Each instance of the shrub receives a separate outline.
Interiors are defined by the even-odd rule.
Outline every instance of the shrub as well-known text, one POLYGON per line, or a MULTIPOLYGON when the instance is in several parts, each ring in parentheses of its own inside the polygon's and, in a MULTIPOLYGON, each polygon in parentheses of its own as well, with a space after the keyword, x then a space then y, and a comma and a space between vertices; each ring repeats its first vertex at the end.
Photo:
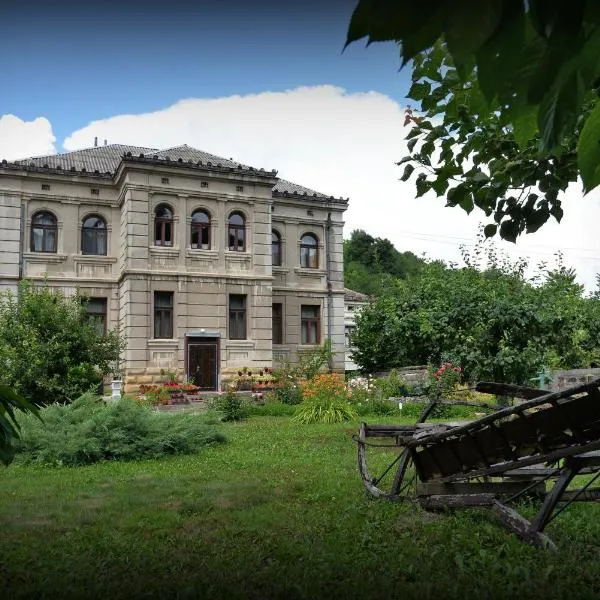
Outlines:
POLYGON ((357 416, 356 410, 351 405, 349 401, 349 394, 342 375, 337 374, 323 374, 303 383, 302 388, 302 401, 293 420, 303 423, 335 423, 349 420, 357 416))
POLYGON ((243 400, 243 399, 232 391, 229 391, 224 394, 219 396, 215 396, 211 401, 210 406, 221 414, 223 421, 238 421, 246 419, 249 413, 248 406, 243 400))
POLYGON ((70 404, 54 404, 39 411, 43 422, 30 415, 20 417, 21 439, 16 442, 17 460, 21 462, 60 465, 83 465, 105 460, 129 460, 160 457, 168 455, 193 453, 205 447, 224 441, 224 437, 216 428, 217 421, 209 415, 179 414, 158 413, 127 398, 108 404, 90 394, 86 394, 70 404))
POLYGON ((454 398, 457 387, 460 382, 462 370, 460 366, 454 365, 450 362, 444 362, 437 370, 430 366, 428 370, 428 396, 433 399, 440 398, 444 398, 449 399, 454 398))
POLYGON ((384 377, 374 380, 373 384, 378 393, 381 398, 386 399, 392 397, 402 397, 408 395, 410 390, 405 381, 394 368, 390 373, 389 377, 384 377))
POLYGON ((96 323, 89 321, 84 305, 85 299, 77 293, 71 298, 46 287, 35 287, 26 280, 19 284, 18 295, 7 292, 0 295, 0 372, 2 381, 30 401, 38 404, 71 401, 90 389, 97 387, 103 376, 115 371, 124 343, 115 331, 101 332, 96 323))

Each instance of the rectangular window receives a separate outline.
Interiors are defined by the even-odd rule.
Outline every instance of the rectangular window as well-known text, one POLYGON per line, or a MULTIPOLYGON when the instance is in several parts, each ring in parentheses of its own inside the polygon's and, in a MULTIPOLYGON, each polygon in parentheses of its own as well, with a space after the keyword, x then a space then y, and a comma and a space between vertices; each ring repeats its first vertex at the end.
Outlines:
POLYGON ((283 344, 283 307, 282 303, 272 303, 272 344, 283 344))
POLYGON ((315 345, 320 343, 320 306, 314 305, 301 305, 301 345, 315 345))
POLYGON ((93 297, 84 300, 84 304, 86 311, 86 320, 95 324, 98 333, 103 334, 106 332, 107 316, 107 298, 97 298, 93 297))
POLYGON ((154 292, 154 339, 173 339, 173 292, 154 292))
POLYGON ((246 296, 244 295, 231 294, 229 297, 229 339, 246 339, 246 296))

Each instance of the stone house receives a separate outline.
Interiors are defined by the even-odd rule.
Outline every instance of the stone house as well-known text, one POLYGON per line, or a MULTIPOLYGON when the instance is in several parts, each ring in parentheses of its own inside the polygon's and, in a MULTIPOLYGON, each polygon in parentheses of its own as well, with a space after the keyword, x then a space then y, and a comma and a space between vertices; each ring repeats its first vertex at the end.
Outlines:
POLYGON ((343 217, 347 202, 278 178, 276 171, 265 171, 203 152, 185 145, 162 150, 111 144, 57 155, 0 163, 0 289, 14 289, 20 279, 41 281, 71 294, 77 286, 88 298, 87 310, 105 328, 118 328, 128 344, 122 360, 126 391, 133 391, 139 383, 156 381, 161 369, 172 370, 198 384, 204 390, 219 390, 223 379, 241 367, 262 368, 330 339, 336 354, 331 367, 344 371, 344 299, 342 239, 343 217))

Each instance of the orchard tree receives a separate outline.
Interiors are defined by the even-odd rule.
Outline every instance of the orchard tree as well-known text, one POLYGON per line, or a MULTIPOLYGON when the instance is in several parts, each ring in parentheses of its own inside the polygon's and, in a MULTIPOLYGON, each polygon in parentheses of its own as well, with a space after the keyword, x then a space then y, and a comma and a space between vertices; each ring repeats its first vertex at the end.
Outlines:
POLYGON ((467 212, 478 206, 490 219, 484 231, 487 237, 497 234, 513 243, 520 234, 534 232, 552 217, 560 222, 563 212, 560 193, 580 177, 587 192, 600 184, 600 5, 596 0, 488 0, 475 5, 468 0, 426 0, 420 3, 402 3, 395 0, 359 0, 348 27, 347 44, 366 37, 369 43, 394 40, 400 44, 402 65, 412 65, 412 85, 408 94, 419 109, 407 112, 405 123, 412 126, 407 136, 409 153, 398 162, 404 165, 402 180, 414 179, 418 198, 430 190, 446 200, 447 206, 459 206, 467 212))

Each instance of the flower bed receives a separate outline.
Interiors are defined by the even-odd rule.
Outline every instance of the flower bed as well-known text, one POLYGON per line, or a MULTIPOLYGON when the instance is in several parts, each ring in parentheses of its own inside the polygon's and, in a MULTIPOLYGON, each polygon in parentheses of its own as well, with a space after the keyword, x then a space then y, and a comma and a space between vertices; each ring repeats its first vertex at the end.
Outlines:
POLYGON ((139 386, 139 394, 137 398, 138 402, 146 404, 157 405, 164 405, 189 403, 190 401, 188 396, 196 394, 199 390, 198 386, 187 383, 167 382, 165 383, 148 385, 144 384, 139 386))

